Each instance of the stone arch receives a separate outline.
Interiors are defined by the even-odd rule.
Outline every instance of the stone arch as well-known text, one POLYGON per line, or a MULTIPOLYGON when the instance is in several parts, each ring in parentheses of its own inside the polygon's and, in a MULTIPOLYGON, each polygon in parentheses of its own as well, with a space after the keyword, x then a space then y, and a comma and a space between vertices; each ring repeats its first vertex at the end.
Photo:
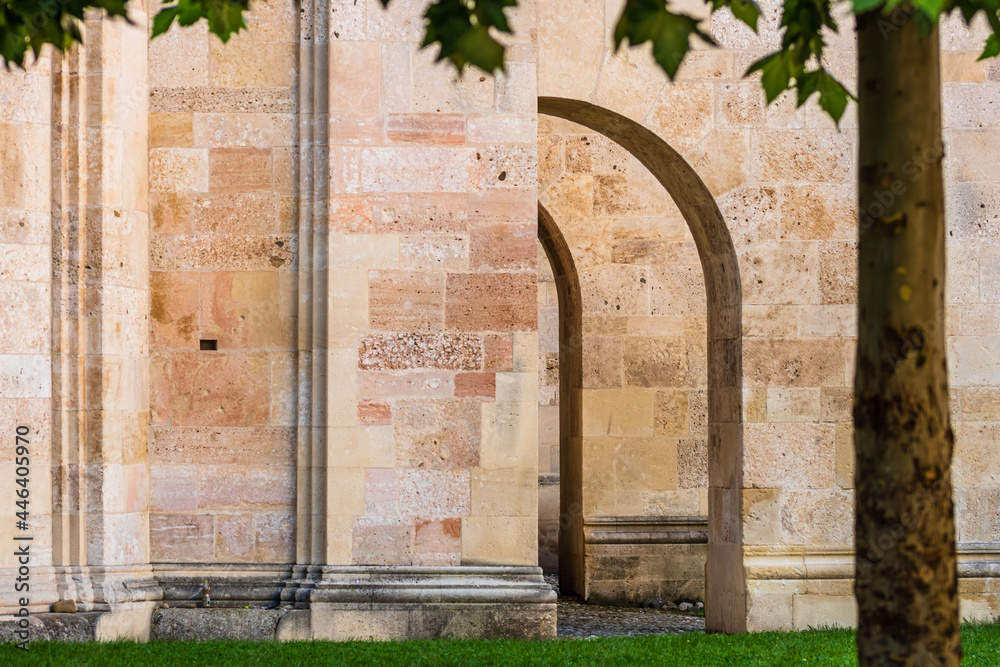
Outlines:
POLYGON ((569 245, 549 212, 540 202, 538 208, 538 237, 553 270, 558 296, 559 318, 559 337, 560 505, 559 558, 560 589, 567 591, 576 591, 581 589, 584 563, 583 519, 582 418, 582 296, 577 271, 569 245))
MULTIPOLYGON (((538 112, 580 124, 611 139, 637 158, 670 194, 689 227, 698 252, 706 285, 708 352, 708 418, 709 536, 706 566, 706 627, 711 632, 741 632, 746 630, 746 591, 743 561, 741 494, 743 485, 741 287, 737 257, 727 225, 708 187, 685 159, 656 134, 631 119, 588 102, 554 97, 539 97, 538 112)), ((560 490, 563 499, 564 531, 568 539, 566 556, 579 552, 578 560, 582 563, 582 520, 574 522, 572 515, 574 489, 560 490)), ((562 451, 563 487, 580 486, 572 476, 582 465, 582 448, 570 446, 562 451)), ((540 206, 539 237, 546 233, 555 252, 559 252, 553 221, 540 206)), ((578 410, 581 403, 570 401, 578 410)), ((563 424, 572 429, 572 421, 563 424)), ((560 544, 561 561, 564 547, 560 544)))

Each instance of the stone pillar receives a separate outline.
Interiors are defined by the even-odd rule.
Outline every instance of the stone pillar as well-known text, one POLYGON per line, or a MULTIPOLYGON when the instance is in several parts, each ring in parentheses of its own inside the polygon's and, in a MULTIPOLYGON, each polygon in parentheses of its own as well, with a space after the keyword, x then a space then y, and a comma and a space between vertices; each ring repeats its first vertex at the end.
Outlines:
POLYGON ((53 556, 60 598, 75 600, 81 609, 129 614, 136 624, 122 626, 122 635, 145 636, 153 601, 162 594, 152 579, 148 543, 148 462, 147 457, 149 296, 147 194, 147 152, 146 15, 144 5, 133 5, 133 25, 92 14, 86 21, 83 46, 55 59, 53 86, 53 318, 53 527, 53 556))
POLYGON ((31 613, 45 610, 56 598, 52 566, 50 462, 52 438, 51 302, 53 291, 50 256, 52 250, 50 228, 51 205, 50 168, 52 62, 47 54, 22 70, 0 71, 0 301, 0 456, 0 483, 4 489, 0 515, 0 613, 11 613, 20 607, 19 601, 27 596, 31 613), (17 485, 15 461, 18 427, 26 433, 29 463, 28 504, 29 528, 19 530, 15 491, 24 488, 17 485), (15 537, 32 537, 19 542, 30 548, 30 596, 14 589, 20 563, 14 552, 15 537))
POLYGON ((523 40, 512 45, 507 73, 495 79, 470 72, 461 80, 419 47, 424 3, 396 3, 388 13, 373 3, 315 1, 304 5, 300 31, 299 330, 297 565, 285 597, 311 609, 303 638, 392 638, 438 636, 555 636, 554 595, 537 568, 537 393, 535 72, 530 9, 517 14, 523 40))

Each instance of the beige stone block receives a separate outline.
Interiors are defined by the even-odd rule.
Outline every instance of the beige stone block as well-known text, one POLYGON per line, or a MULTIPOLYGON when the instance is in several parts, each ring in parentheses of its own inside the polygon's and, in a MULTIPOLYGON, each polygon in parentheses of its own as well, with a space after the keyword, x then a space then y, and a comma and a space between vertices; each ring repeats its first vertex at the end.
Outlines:
POLYGON ((952 467, 954 483, 956 487, 1000 487, 1000 448, 996 445, 1000 437, 1000 424, 988 422, 960 422, 954 423, 955 445, 952 467))
POLYGON ((209 85, 209 33, 205 24, 197 24, 188 28, 175 25, 165 34, 150 42, 148 61, 150 85, 154 87, 178 87, 183 88, 209 85), (176 54, 184 54, 184 58, 177 58, 176 54))
POLYGON ((373 271, 369 275, 369 318, 373 328, 401 331, 441 331, 444 326, 445 277, 443 273, 433 272, 373 271))
POLYGON ((1000 421, 1000 387, 968 387, 959 390, 962 419, 976 421, 1000 421))
POLYGON ((425 398, 444 398, 453 396, 455 389, 454 376, 453 372, 433 371, 382 372, 362 371, 357 373, 357 390, 359 399, 425 398))
POLYGON ((399 268, 400 258, 400 239, 399 235, 383 234, 332 234, 330 238, 330 247, 329 266, 331 270, 390 270, 399 268))
POLYGON ((854 536, 854 517, 853 492, 849 490, 809 489, 800 490, 782 489, 780 498, 781 508, 781 542, 787 544, 852 545, 854 536))
POLYGON ((483 469, 516 469, 535 470, 537 465, 538 429, 538 405, 536 401, 514 403, 510 402, 481 403, 482 419, 482 441, 480 453, 480 464, 483 469))
POLYGON ((470 514, 470 471, 466 469, 454 470, 411 470, 398 471, 399 487, 399 503, 398 508, 401 515, 433 517, 454 516, 465 516, 470 514))
POLYGON ((854 240, 857 236, 857 206, 854 188, 848 185, 812 184, 808 185, 789 185, 782 188, 781 215, 781 226, 782 238, 798 240, 854 240))
POLYGON ((198 467, 198 489, 197 496, 198 508, 204 510, 230 509, 244 511, 270 508, 274 509, 291 510, 295 504, 294 466, 224 465, 202 465, 198 467))
POLYGON ((729 83, 721 84, 716 87, 717 97, 718 121, 720 126, 729 127, 747 127, 752 128, 760 126, 763 122, 763 111, 765 104, 765 98, 758 81, 742 81, 737 83, 729 83))
POLYGON ((403 566, 412 564, 413 556, 414 526, 411 519, 394 517, 366 517, 355 518, 352 533, 352 560, 355 565, 378 565, 403 566))
POLYGON ((234 36, 225 46, 219 40, 210 40, 210 68, 212 85, 216 87, 239 88, 267 88, 290 87, 294 84, 297 67, 296 60, 297 49, 294 42, 276 43, 261 42, 249 33, 244 32, 234 36))
POLYGON ((955 386, 982 385, 990 386, 1000 374, 1000 336, 961 336, 948 339, 949 379, 955 386))
POLYGON ((533 517, 493 517, 471 516, 462 518, 462 565, 537 565, 537 519, 533 517))
POLYGON ((794 627, 793 596, 789 595, 764 594, 748 591, 747 608, 747 631, 752 632, 775 631, 791 631, 794 627))
POLYGON ((659 436, 647 439, 628 438, 614 449, 614 464, 615 489, 621 492, 667 491, 678 489, 677 465, 678 451, 676 438, 659 436))
POLYGON ((414 522, 414 540, 413 563, 419 566, 456 566, 461 564, 461 519, 456 517, 438 519, 419 519, 414 522))
POLYGON ((835 440, 835 424, 798 423, 745 424, 744 432, 744 449, 745 483, 752 488, 830 488, 834 486, 835 440))
POLYGON ((208 150, 184 148, 151 148, 149 152, 150 158, 149 170, 150 186, 151 191, 174 192, 207 192, 209 188, 209 157, 208 150))
POLYGON ((149 539, 151 550, 150 556, 154 561, 179 562, 207 562, 214 559, 214 517, 210 514, 150 514, 149 539))
POLYGON ((953 335, 960 333, 964 335, 995 335, 1000 334, 1000 313, 995 304, 969 304, 948 309, 946 313, 947 319, 946 331, 953 335), (958 325, 954 325, 957 319, 958 325))
POLYGON ((654 419, 654 426, 658 435, 685 436, 690 433, 689 420, 689 392, 685 390, 665 390, 657 392, 656 397, 654 419))
POLYGON ((532 470, 505 469, 495 470, 473 469, 471 480, 471 512, 472 516, 521 517, 535 517, 538 510, 538 478, 532 470))
POLYGON ((539 57, 538 80, 539 94, 577 99, 590 99, 601 63, 602 48, 606 35, 603 3, 575 3, 567 0, 537 4, 539 57), (572 33, 565 30, 566 16, 574 16, 572 33))
POLYGON ((825 304, 852 304, 856 302, 857 286, 857 243, 853 241, 832 241, 819 243, 819 286, 821 294, 821 302, 825 304))
POLYGON ((352 535, 353 531, 354 517, 350 516, 326 516, 325 521, 325 536, 327 563, 332 564, 348 565, 353 562, 352 555, 353 540, 352 535))
POLYGON ((745 337, 795 337, 798 330, 798 308, 793 306, 761 305, 745 304, 742 309, 743 317, 743 331, 745 337))
POLYGON ((767 422, 767 412, 766 408, 767 398, 767 389, 752 389, 743 391, 744 413, 744 421, 752 423, 767 422))
POLYGON ((463 236, 440 234, 420 234, 418 235, 405 235, 399 238, 399 268, 406 270, 432 270, 437 269, 462 271, 469 268, 469 256, 468 239, 463 236))
POLYGON ((664 87, 646 122, 646 126, 667 142, 673 148, 682 154, 692 149, 706 136, 712 131, 714 123, 713 92, 711 83, 697 81, 684 81, 671 84, 664 87))
POLYGON ((964 52, 942 51, 941 58, 942 82, 955 82, 976 83, 986 81, 986 63, 978 61, 979 53, 975 52, 964 52))
POLYGON ((350 346, 357 345, 359 339, 368 330, 369 310, 369 274, 362 270, 333 270, 328 273, 329 307, 328 332, 328 343, 332 346, 350 346))
POLYGON ((742 511, 743 531, 744 543, 751 545, 777 545, 782 543, 781 528, 780 497, 781 491, 774 489, 743 489, 742 494, 743 502, 742 511))
POLYGON ((766 405, 768 422, 813 422, 820 420, 821 404, 821 390, 817 388, 804 388, 800 389, 788 388, 767 389, 767 401, 766 405))
POLYGON ((471 189, 476 153, 472 148, 406 147, 362 148, 362 161, 361 184, 365 192, 467 192, 471 189))
POLYGON ((702 179, 714 197, 719 197, 739 187, 747 181, 750 164, 748 132, 741 130, 728 130, 716 129, 684 156, 702 179))
POLYGON ((833 131, 802 130, 798 131, 773 131, 763 132, 759 135, 753 161, 753 172, 758 179, 765 182, 800 182, 804 181, 823 182, 847 182, 850 176, 853 159, 850 136, 846 134, 833 131))
POLYGON ((749 339, 745 341, 743 366, 745 381, 750 387, 841 387, 845 385, 845 371, 846 365, 843 342, 839 339, 749 339))
POLYGON ((853 628, 857 626, 857 605, 853 595, 796 595, 794 599, 794 629, 798 631, 814 628, 829 627, 842 627, 853 628))
MULTIPOLYGON (((251 428, 210 426, 206 427, 183 427, 171 426, 151 428, 148 435, 148 453, 151 461, 159 463, 186 464, 239 464, 250 460, 259 465, 291 465, 295 462, 296 436, 293 428, 255 427, 251 428)), ((142 441, 141 446, 146 448, 147 442, 142 441)))
POLYGON ((985 154, 993 154, 1000 149, 1000 133, 994 129, 986 130, 965 130, 951 129, 945 134, 949 180, 960 181, 997 181, 997 173, 986 165, 981 157, 985 154))
POLYGON ((686 489, 657 491, 642 493, 642 514, 647 515, 672 516, 693 516, 702 515, 706 513, 703 509, 699 489, 684 488, 686 489))
POLYGON ((166 148, 170 147, 183 148, 192 148, 192 120, 193 114, 181 113, 150 113, 149 118, 149 147, 154 148, 166 148))
POLYGON ((640 437, 653 437, 656 391, 651 389, 587 389, 582 391, 583 399, 583 432, 585 436, 640 437))
POLYGON ((687 347, 684 339, 679 337, 663 337, 646 336, 624 338, 622 368, 626 386, 658 387, 670 387, 683 386, 685 377, 688 371, 688 360, 687 347))
POLYGON ((750 247, 740 253, 739 261, 744 289, 744 302, 750 304, 815 304, 821 301, 819 261, 819 246, 815 243, 786 241, 778 243, 766 243, 750 247))
POLYGON ((537 399, 538 391, 538 375, 534 373, 496 373, 496 401, 501 402, 529 402, 537 399))
MULTIPOLYGON (((513 370, 517 373, 523 373, 534 372, 539 354, 539 337, 537 333, 523 332, 517 332, 512 335, 513 370)), ((524 399, 504 399, 498 397, 498 400, 526 400, 524 399)))
POLYGON ((213 148, 209 150, 210 189, 213 193, 256 192, 272 190, 272 150, 241 147, 239 148, 213 148))
POLYGON ((842 387, 838 388, 822 388, 821 393, 821 414, 820 419, 825 422, 848 422, 852 420, 853 400, 853 388, 842 387))
POLYGON ((327 458, 329 467, 350 467, 354 468, 371 467, 394 467, 395 457, 392 426, 373 426, 371 427, 331 427, 327 429, 327 458))
MULTIPOLYGON (((496 457, 501 452, 511 456, 512 449, 518 451, 521 444, 516 439, 507 439, 523 434, 527 425, 518 422, 519 414, 511 412, 510 406, 522 404, 487 403, 475 398, 453 398, 434 400, 419 391, 416 398, 396 401, 393 410, 393 425, 398 464, 404 467, 449 469, 456 468, 472 468, 479 464, 485 465, 490 456, 496 457), (486 406, 504 406, 500 425, 492 425, 493 430, 488 433, 484 411, 486 406)), ((537 447, 537 431, 532 444, 537 447)), ((537 422, 532 422, 531 427, 537 430, 537 422)), ((517 467, 495 465, 492 467, 517 467)))
POLYGON ((331 467, 326 469, 327 487, 327 516, 340 516, 351 517, 365 514, 365 470, 358 468, 331 467))

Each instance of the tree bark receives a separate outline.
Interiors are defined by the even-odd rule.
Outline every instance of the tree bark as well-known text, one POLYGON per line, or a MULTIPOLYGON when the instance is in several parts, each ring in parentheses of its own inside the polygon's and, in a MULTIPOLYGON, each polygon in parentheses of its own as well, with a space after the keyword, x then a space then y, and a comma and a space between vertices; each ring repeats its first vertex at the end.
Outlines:
POLYGON ((945 236, 939 47, 937 27, 923 38, 911 6, 905 6, 888 18, 875 11, 857 16, 859 51, 859 198, 860 210, 857 367, 854 406, 856 458, 856 595, 859 607, 858 651, 860 665, 960 665, 961 659, 954 522, 950 466, 954 439, 950 425, 944 318, 945 236))

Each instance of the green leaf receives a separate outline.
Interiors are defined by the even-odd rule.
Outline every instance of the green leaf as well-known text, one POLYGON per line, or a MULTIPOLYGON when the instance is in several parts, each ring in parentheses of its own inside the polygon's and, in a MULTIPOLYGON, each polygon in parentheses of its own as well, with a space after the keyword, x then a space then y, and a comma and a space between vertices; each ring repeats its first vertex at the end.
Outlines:
POLYGON ((153 22, 152 39, 167 32, 181 11, 176 5, 171 7, 164 7, 154 18, 153 22))
POLYGON ((667 9, 666 0, 628 0, 615 30, 615 46, 616 50, 626 41, 633 47, 648 42, 652 43, 654 58, 672 81, 689 49, 691 37, 696 36, 707 43, 714 44, 714 40, 698 28, 699 20, 689 15, 673 13, 667 9))
POLYGON ((862 14, 876 9, 884 4, 885 0, 851 0, 852 4, 852 9, 854 14, 862 14))
POLYGON ((825 70, 820 70, 818 88, 820 94, 819 99, 819 105, 835 122, 839 127, 839 122, 845 112, 848 100, 853 97, 841 83, 828 74, 825 70))
POLYGON ((791 70, 789 66, 789 59, 785 52, 779 51, 768 55, 752 64, 744 76, 748 76, 759 70, 762 74, 762 84, 769 104, 783 92, 789 88, 791 77, 791 70))
POLYGON ((1000 38, 998 38, 997 34, 990 34, 987 39, 984 50, 978 59, 979 61, 995 57, 1000 54, 1000 38))

